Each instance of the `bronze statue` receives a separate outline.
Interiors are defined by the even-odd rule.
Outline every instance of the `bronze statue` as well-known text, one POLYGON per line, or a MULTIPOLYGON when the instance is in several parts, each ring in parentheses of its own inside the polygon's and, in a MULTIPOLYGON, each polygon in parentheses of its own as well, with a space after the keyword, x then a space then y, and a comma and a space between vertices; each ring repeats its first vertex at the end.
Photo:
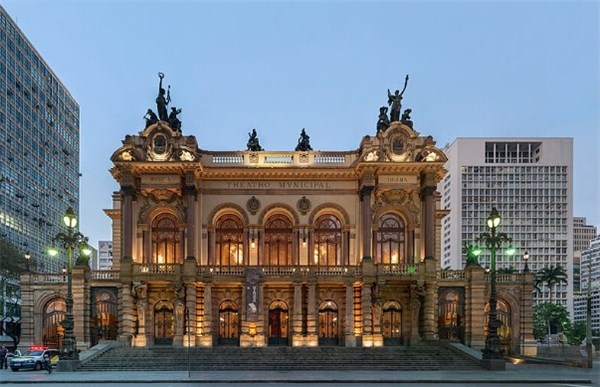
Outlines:
POLYGON ((297 146, 296 145, 295 151, 311 151, 313 150, 310 144, 310 137, 306 134, 305 129, 304 127, 301 131, 300 138, 299 138, 297 146))
POLYGON ((264 149, 260 146, 259 141, 257 134, 256 129, 253 129, 251 133, 247 133, 249 134, 249 139, 247 143, 247 150, 252 151, 263 151, 264 149))
POLYGON ((406 89, 409 78, 410 76, 406 75, 404 87, 402 91, 396 90, 393 96, 388 88, 388 105, 391 105, 390 120, 392 122, 401 120, 400 119, 401 103, 403 95, 406 89))
POLYGON ((413 127, 413 123, 410 117, 412 110, 413 109, 407 108, 402 115, 401 119, 401 123, 405 124, 410 127, 412 128, 413 127))
POLYGON ((183 109, 177 109, 176 107, 172 107, 168 119, 170 127, 176 131, 181 132, 181 122, 177 117, 177 115, 181 113, 183 109))
POLYGON ((163 87, 162 88, 162 83, 164 76, 163 72, 159 72, 158 75, 160 79, 159 84, 159 93, 156 99, 157 109, 159 118, 163 121, 167 121, 168 119, 167 106, 171 100, 170 95, 170 84, 165 97, 165 91, 163 87))
POLYGON ((385 132, 389 126, 391 124, 387 115, 388 108, 384 106, 383 105, 380 109, 379 118, 377 124, 377 133, 381 132, 385 132))
POLYGON ((146 128, 155 123, 158 121, 158 118, 154 112, 149 108, 143 118, 146 120, 146 128))

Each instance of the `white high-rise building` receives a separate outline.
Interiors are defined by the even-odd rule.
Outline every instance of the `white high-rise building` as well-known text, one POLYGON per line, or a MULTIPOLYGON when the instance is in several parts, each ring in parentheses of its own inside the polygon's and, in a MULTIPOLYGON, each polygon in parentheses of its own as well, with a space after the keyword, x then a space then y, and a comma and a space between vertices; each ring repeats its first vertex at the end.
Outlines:
MULTIPOLYGON (((448 173, 437 187, 442 196, 442 207, 451 211, 442 221, 442 248, 441 267, 463 268, 466 260, 462 245, 476 243, 476 239, 484 232, 489 232, 485 224, 491 210, 495 206, 503 218, 497 231, 509 234, 518 253, 512 257, 505 255, 502 249, 497 252, 497 268, 513 268, 520 271, 524 266, 522 255, 527 251, 530 257, 529 268, 534 272, 545 267, 560 265, 570 274, 573 268, 573 138, 458 138, 445 149, 448 159, 446 166, 448 173)), ((573 283, 570 277, 568 284, 554 285, 552 301, 564 304, 572 314, 573 283)), ((534 302, 550 301, 550 291, 534 295, 534 302)), ((484 266, 489 265, 490 253, 485 248, 478 260, 484 266)))
POLYGON ((97 270, 108 270, 112 269, 113 258, 112 254, 113 246, 112 241, 98 241, 98 249, 97 270))
POLYGON ((591 284, 592 311, 592 330, 596 331, 600 330, 600 237, 598 237, 590 243, 590 248, 582 252, 581 259, 581 292, 575 296, 574 305, 574 321, 586 321, 588 288, 588 285, 591 284))
POLYGON ((580 278, 580 266, 581 252, 587 250, 590 246, 590 242, 598 235, 596 226, 586 224, 586 217, 574 217, 573 224, 574 229, 573 234, 573 249, 574 253, 573 260, 573 288, 575 293, 579 292, 581 283, 580 278))

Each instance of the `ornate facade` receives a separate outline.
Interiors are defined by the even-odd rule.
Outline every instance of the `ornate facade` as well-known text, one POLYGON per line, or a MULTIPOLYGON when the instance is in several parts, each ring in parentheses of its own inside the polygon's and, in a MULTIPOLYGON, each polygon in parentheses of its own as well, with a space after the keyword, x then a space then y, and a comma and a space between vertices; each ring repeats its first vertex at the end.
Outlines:
MULTIPOLYGON (((82 349, 102 339, 115 339, 132 346, 209 346, 228 345, 251 346, 320 346, 324 345, 357 346, 407 345, 420 340, 458 340, 478 349, 484 346, 489 277, 479 265, 458 271, 442 271, 439 264, 441 220, 447 213, 440 209, 436 186, 444 174, 445 155, 430 136, 420 136, 409 121, 394 121, 374 136, 365 136, 357 150, 338 152, 302 151, 276 152, 260 151, 216 152, 200 150, 195 136, 187 136, 164 121, 151 122, 137 135, 127 136, 111 158, 115 165, 110 171, 120 186, 107 213, 113 221, 113 271, 92 271, 81 266, 74 269, 76 336, 82 349)), ((23 279, 24 318, 23 343, 60 342, 57 312, 66 288, 60 274, 24 274, 23 279)), ((517 353, 532 342, 531 300, 532 274, 508 274, 498 276, 500 331, 506 349, 517 353)))

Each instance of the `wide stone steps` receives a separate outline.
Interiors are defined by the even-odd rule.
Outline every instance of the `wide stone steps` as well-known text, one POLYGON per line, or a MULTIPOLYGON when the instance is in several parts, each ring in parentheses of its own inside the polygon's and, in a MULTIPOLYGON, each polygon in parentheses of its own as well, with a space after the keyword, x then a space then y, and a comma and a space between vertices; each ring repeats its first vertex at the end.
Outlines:
POLYGON ((313 348, 268 347, 262 348, 219 347, 209 348, 191 348, 188 355, 188 349, 168 347, 138 348, 115 348, 80 367, 81 371, 128 370, 185 371, 189 368, 194 371, 245 370, 267 371, 272 370, 457 370, 480 369, 479 363, 454 352, 441 343, 429 343, 409 346, 374 348, 323 347, 313 348))

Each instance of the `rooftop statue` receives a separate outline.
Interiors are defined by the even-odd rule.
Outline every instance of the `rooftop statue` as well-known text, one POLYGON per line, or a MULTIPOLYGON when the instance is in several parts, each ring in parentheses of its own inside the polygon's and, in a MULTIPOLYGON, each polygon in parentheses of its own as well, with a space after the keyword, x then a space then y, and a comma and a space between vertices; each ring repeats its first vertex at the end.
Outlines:
POLYGON ((177 115, 181 113, 183 109, 177 109, 176 107, 172 107, 168 118, 169 124, 173 130, 180 132, 181 132, 181 122, 178 118, 177 115))
POLYGON ((252 151, 263 151, 264 149, 260 146, 259 139, 258 140, 256 129, 253 129, 251 133, 247 133, 249 134, 249 139, 247 143, 247 150, 252 151))
POLYGON ((377 124, 377 133, 386 131, 390 124, 390 121, 387 115, 388 107, 383 106, 379 108, 379 112, 380 110, 379 117, 377 124))
POLYGON ((403 93, 405 92, 409 78, 408 74, 406 76, 403 91, 396 90, 393 96, 388 88, 388 105, 391 105, 390 120, 391 122, 400 121, 401 101, 402 101, 403 93))
POLYGON ((143 118, 146 120, 146 128, 155 123, 158 121, 158 118, 156 114, 149 108, 143 118))
POLYGON ((296 145, 295 151, 311 151, 313 150, 310 144, 310 137, 306 134, 305 129, 304 127, 301 131, 300 138, 299 138, 297 146, 296 145))
POLYGON ((157 109, 160 120, 164 121, 168 121, 167 106, 171 100, 170 95, 170 85, 168 86, 168 90, 165 97, 165 91, 163 87, 162 88, 162 83, 164 76, 163 72, 159 72, 158 75, 160 79, 159 84, 159 93, 156 99, 157 109))
POLYGON ((412 109, 408 108, 407 108, 402 115, 401 119, 401 123, 405 124, 410 127, 412 128, 413 127, 413 123, 410 116, 412 109))

